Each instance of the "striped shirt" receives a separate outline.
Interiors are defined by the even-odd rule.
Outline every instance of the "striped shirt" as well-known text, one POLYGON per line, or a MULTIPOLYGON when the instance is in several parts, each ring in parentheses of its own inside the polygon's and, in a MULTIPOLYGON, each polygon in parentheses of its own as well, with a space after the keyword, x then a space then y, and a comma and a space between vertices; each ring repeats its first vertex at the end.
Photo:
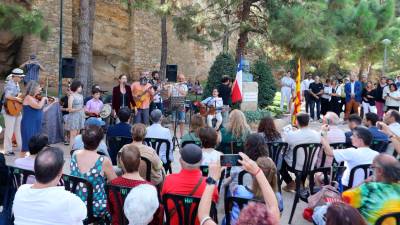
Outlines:
POLYGON ((26 77, 25 75, 24 82, 27 83, 32 80, 37 81, 38 81, 39 77, 39 73, 40 67, 38 64, 34 63, 30 63, 30 64, 25 65, 26 77))

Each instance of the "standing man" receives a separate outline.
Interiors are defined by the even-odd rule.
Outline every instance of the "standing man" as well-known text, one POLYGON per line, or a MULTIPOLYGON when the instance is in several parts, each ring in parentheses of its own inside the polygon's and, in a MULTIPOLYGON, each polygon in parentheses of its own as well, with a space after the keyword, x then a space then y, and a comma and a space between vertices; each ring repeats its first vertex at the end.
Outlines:
POLYGON ((135 123, 142 123, 148 125, 149 123, 149 112, 150 102, 154 94, 154 90, 153 87, 148 81, 149 72, 142 72, 139 81, 134 82, 131 86, 132 94, 136 104, 137 110, 137 112, 135 116, 135 123))
POLYGON ((19 67, 25 69, 26 73, 26 75, 24 79, 24 84, 26 85, 29 81, 33 80, 37 82, 39 81, 39 70, 45 71, 45 68, 41 65, 37 59, 36 55, 33 54, 29 57, 31 58, 19 67))
POLYGON ((231 92, 232 89, 231 84, 231 80, 229 76, 225 75, 224 75, 221 80, 221 84, 219 86, 218 84, 218 89, 219 97, 221 97, 223 102, 222 115, 223 124, 225 124, 228 122, 228 118, 231 105, 232 105, 231 92))
MULTIPOLYGON (((178 78, 178 83, 174 84, 170 90, 170 96, 173 98, 182 97, 180 98, 185 98, 188 92, 188 88, 185 82, 185 78, 184 74, 179 74, 177 78, 178 78)), ((185 114, 185 108, 184 103, 183 101, 183 105, 180 105, 174 109, 173 108, 172 119, 173 123, 174 121, 178 120, 180 131, 178 138, 182 137, 184 132, 185 114)), ((174 130, 176 129, 175 127, 175 123, 172 124, 174 124, 174 130)))
MULTIPOLYGON (((17 145, 17 150, 20 151, 22 146, 21 131, 21 123, 22 115, 20 111, 17 115, 10 115, 7 109, 6 110, 4 106, 2 111, 5 123, 4 144, 4 150, 6 153, 6 155, 14 155, 12 141, 13 134, 15 134, 17 145)), ((12 70, 11 76, 11 80, 7 82, 4 88, 4 93, 6 101, 16 101, 22 105, 22 100, 19 96, 21 92, 19 84, 25 75, 24 76, 23 70, 17 68, 12 70)))
POLYGON ((320 117, 321 101, 320 99, 324 89, 323 85, 320 81, 320 80, 319 76, 315 76, 315 80, 314 82, 310 84, 309 88, 310 100, 310 112, 311 120, 315 120, 314 113, 315 112, 314 109, 316 105, 317 120, 318 120, 322 119, 320 117))
POLYGON ((395 82, 396 85, 399 89, 400 87, 400 74, 398 75, 397 76, 395 82))
POLYGON ((346 97, 345 102, 346 100, 345 113, 345 118, 343 119, 347 120, 349 116, 351 111, 353 110, 355 114, 359 114, 358 107, 360 106, 362 99, 361 95, 362 91, 362 87, 361 82, 360 82, 356 80, 356 76, 352 73, 350 76, 350 82, 346 84, 345 85, 345 91, 346 97))
POLYGON ((301 92, 303 95, 303 99, 305 99, 305 107, 307 114, 309 111, 310 103, 310 99, 309 88, 310 84, 314 82, 314 79, 313 81, 311 73, 308 73, 307 78, 302 81, 301 86, 301 92))
POLYGON ((162 87, 162 82, 159 76, 159 72, 157 71, 153 71, 151 75, 152 75, 152 80, 150 80, 150 82, 153 86, 154 91, 155 93, 153 97, 153 99, 150 105, 150 114, 154 109, 158 109, 162 111, 163 113, 163 101, 160 91, 161 93, 162 87))
POLYGON ((284 101, 286 101, 287 105, 288 112, 290 113, 291 111, 291 104, 292 92, 294 91, 295 87, 295 82, 291 77, 291 72, 289 71, 288 70, 284 77, 282 77, 281 82, 281 97, 280 108, 283 112, 284 101))
POLYGON ((379 81, 380 82, 376 85, 375 94, 375 104, 377 109, 377 113, 380 120, 383 118, 384 111, 384 107, 385 101, 383 97, 383 91, 386 86, 387 79, 385 78, 387 77, 382 76, 379 81))

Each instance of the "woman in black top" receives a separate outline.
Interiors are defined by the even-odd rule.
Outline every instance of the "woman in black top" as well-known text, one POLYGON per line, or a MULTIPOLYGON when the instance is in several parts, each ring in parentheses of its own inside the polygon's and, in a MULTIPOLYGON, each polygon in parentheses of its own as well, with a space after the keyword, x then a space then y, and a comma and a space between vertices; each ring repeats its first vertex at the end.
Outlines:
POLYGON ((375 112, 377 112, 375 104, 375 90, 371 81, 368 81, 365 87, 362 92, 362 104, 363 108, 364 116, 369 112, 377 113, 375 112))

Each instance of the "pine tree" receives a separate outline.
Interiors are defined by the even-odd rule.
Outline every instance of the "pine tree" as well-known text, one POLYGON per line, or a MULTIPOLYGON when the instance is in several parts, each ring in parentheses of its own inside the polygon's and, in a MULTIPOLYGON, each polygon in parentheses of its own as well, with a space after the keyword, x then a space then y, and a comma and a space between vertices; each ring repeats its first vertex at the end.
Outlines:
POLYGON ((254 81, 259 83, 258 84, 258 104, 260 108, 264 108, 271 104, 273 101, 275 95, 276 89, 276 83, 275 78, 274 78, 270 67, 267 63, 265 58, 259 58, 254 64, 251 68, 251 71, 254 76, 254 81))
POLYGON ((216 58, 213 64, 210 69, 208 78, 206 86, 204 90, 204 97, 209 97, 212 93, 212 89, 217 87, 221 82, 221 80, 222 76, 227 75, 232 78, 234 78, 236 73, 236 64, 234 59, 231 54, 225 53, 220 53, 216 58))

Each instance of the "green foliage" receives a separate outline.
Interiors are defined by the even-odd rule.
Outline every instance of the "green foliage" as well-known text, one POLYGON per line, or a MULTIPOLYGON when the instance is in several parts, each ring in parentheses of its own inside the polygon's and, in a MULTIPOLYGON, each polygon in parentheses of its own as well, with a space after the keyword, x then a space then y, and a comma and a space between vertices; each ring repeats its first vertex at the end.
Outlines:
POLYGON ((248 123, 258 122, 263 118, 267 116, 271 116, 271 112, 267 111, 269 110, 262 109, 258 109, 255 111, 244 111, 244 113, 248 123))
POLYGON ((230 54, 224 53, 220 53, 216 58, 213 64, 210 69, 206 86, 204 89, 204 97, 208 97, 211 96, 212 90, 212 89, 217 87, 218 84, 220 84, 222 76, 227 75, 232 78, 234 78, 236 74, 236 64, 234 59, 230 54))
POLYGON ((51 31, 49 26, 45 24, 43 15, 39 10, 35 9, 29 11, 23 7, 18 5, 12 4, 0 3, 0 30, 4 30, 9 31, 19 38, 27 34, 31 34, 35 35, 39 37, 43 40, 47 40, 51 31))
POLYGON ((265 58, 259 58, 254 64, 251 68, 251 71, 254 76, 254 81, 259 83, 258 84, 258 105, 262 108, 266 107, 272 103, 275 95, 276 89, 276 83, 275 78, 274 78, 270 67, 267 63, 265 58))

